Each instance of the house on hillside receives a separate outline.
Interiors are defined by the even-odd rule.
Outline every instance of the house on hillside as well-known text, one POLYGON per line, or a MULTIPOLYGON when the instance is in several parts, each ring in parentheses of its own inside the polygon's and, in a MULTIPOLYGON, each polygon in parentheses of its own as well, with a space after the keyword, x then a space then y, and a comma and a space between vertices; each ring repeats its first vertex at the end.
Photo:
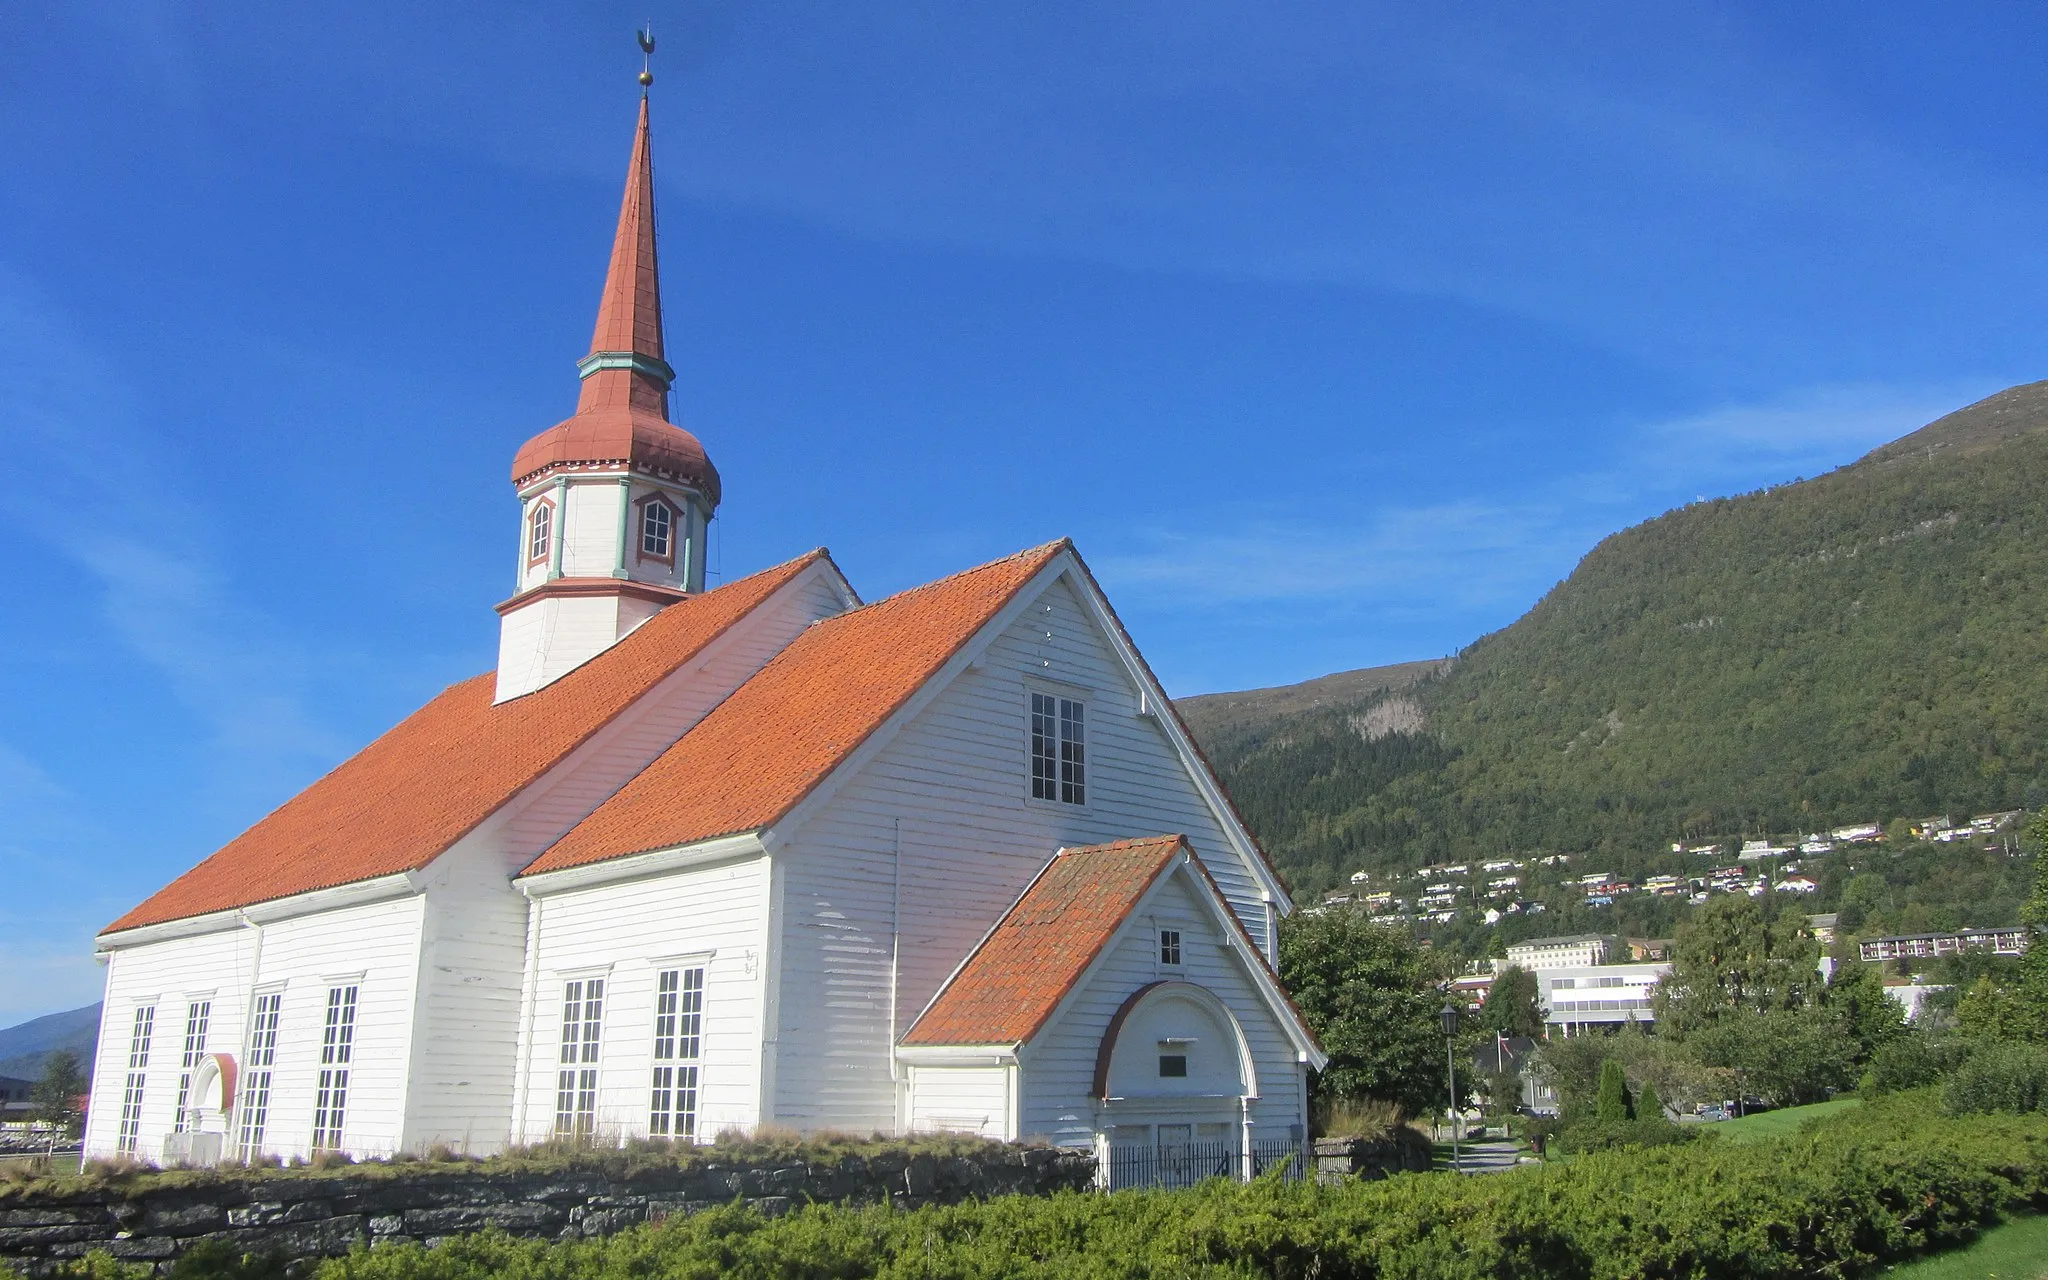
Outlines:
POLYGON ((1308 1073, 1326 1060, 1274 978, 1276 929, 1292 904, 1077 552, 1062 540, 866 604, 823 549, 713 588, 705 575, 705 532, 722 498, 720 478, 697 438, 669 422, 646 99, 576 413, 520 448, 509 476, 521 506, 496 670, 455 685, 101 932, 105 996, 86 1153, 174 1160, 416 1152, 441 1143, 476 1154, 551 1139, 704 1141, 724 1129, 950 1130, 1130 1153, 1224 1144, 1249 1168, 1304 1136, 1308 1073))

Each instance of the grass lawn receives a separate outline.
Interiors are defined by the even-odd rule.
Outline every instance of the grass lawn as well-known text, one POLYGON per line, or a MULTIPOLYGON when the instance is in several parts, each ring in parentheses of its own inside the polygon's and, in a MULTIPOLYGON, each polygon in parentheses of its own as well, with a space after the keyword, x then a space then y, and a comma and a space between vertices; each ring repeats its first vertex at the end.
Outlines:
POLYGON ((1877 1273, 1891 1280, 2041 1280, 2048 1275, 2048 1214, 2016 1218, 1983 1233, 1971 1246, 1911 1262, 1877 1273))
POLYGON ((1826 1102, 1765 1112, 1703 1126, 1706 1130, 1720 1134, 1728 1141, 1752 1142, 1791 1136, 1808 1120, 1837 1112, 1860 1104, 1860 1098, 1844 1098, 1826 1102))

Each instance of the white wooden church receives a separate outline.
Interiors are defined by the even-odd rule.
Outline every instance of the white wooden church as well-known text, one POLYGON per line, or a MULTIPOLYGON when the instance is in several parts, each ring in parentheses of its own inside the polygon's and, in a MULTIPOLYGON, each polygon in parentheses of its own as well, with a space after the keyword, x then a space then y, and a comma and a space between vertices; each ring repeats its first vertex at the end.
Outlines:
POLYGON ((367 1158, 444 1144, 479 1154, 551 1138, 700 1140, 761 1125, 856 1131, 950 1130, 1132 1152, 1221 1151, 1239 1167, 1304 1132, 1308 1073, 1325 1059, 1274 978, 1275 930, 1290 901, 1071 543, 1040 547, 868 604, 823 550, 706 590, 704 536, 721 498, 719 477, 696 437, 669 422, 645 95, 577 412, 520 447, 510 475, 521 504, 515 593, 502 604, 498 669, 455 685, 100 933, 106 995, 86 1141, 87 1155, 198 1162, 336 1150, 367 1158))

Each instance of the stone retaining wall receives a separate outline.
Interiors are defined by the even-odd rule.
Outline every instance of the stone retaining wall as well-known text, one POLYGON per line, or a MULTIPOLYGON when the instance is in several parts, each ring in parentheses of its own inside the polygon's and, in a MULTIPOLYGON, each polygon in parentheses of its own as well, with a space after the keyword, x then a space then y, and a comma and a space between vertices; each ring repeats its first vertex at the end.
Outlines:
POLYGON ((409 1241, 429 1243, 489 1226, 531 1238, 568 1239, 604 1235, 629 1226, 740 1200, 771 1215, 808 1202, 891 1203, 905 1208, 1010 1193, 1043 1194, 1092 1186, 1096 1164, 1089 1153, 1039 1148, 1010 1148, 972 1155, 889 1153, 843 1157, 832 1163, 716 1163, 624 1173, 594 1172, 550 1174, 456 1170, 429 1166, 400 1172, 202 1176, 187 1185, 108 1187, 70 1193, 32 1190, 0 1198, 0 1271, 7 1262, 34 1277, 96 1249, 166 1271, 171 1260, 200 1241, 221 1240, 242 1251, 306 1259, 343 1254, 356 1244, 409 1241))

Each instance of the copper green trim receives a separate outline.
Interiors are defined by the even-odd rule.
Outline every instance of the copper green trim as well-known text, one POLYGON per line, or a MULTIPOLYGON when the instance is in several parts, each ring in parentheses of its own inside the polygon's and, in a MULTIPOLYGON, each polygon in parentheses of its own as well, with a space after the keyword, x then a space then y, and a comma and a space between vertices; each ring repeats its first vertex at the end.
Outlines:
POLYGON ((577 363, 581 378, 587 378, 600 371, 612 369, 624 369, 643 374, 659 381, 665 390, 672 385, 676 377, 673 368, 660 358, 634 352, 593 352, 577 363))
POLYGON ((613 578, 624 579, 629 576, 627 568, 629 527, 629 516, 631 504, 631 481, 629 476, 620 476, 619 481, 619 502, 618 535, 616 549, 616 563, 612 574, 613 578))
POLYGON ((563 576, 563 550, 567 525, 567 494, 569 482, 567 477, 558 477, 555 486, 555 508, 551 525, 550 536, 548 581, 556 580, 563 576))

